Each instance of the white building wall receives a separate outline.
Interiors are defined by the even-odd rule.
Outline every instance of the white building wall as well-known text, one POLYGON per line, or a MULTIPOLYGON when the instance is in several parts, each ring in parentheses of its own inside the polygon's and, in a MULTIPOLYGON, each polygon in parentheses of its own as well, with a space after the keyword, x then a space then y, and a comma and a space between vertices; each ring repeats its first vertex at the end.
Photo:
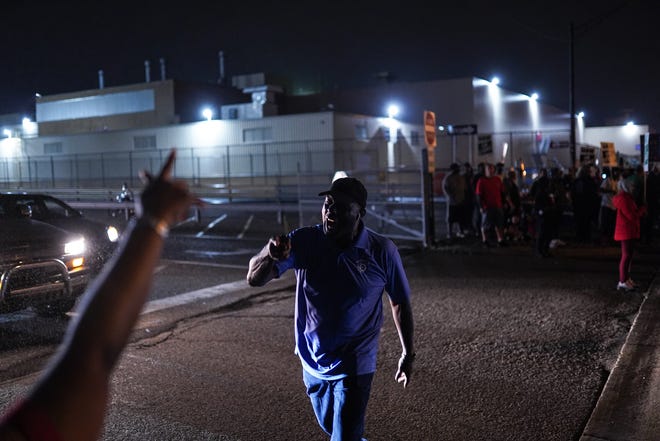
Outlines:
POLYGON ((338 164, 349 170, 363 170, 419 168, 421 161, 421 150, 424 146, 424 129, 422 125, 409 124, 393 118, 371 117, 361 115, 341 114, 336 114, 335 121, 335 145, 338 164))
POLYGON ((126 151, 140 151, 135 146, 136 138, 145 137, 156 137, 155 149, 186 148, 207 148, 227 146, 247 146, 266 143, 281 143, 318 140, 331 140, 333 136, 332 111, 311 114, 269 117, 258 120, 216 120, 160 127, 151 129, 142 129, 63 136, 55 136, 28 138, 24 139, 26 156, 37 156, 48 154, 44 149, 45 145, 61 143, 61 154, 78 154, 126 151), (246 132, 251 130, 269 134, 266 139, 246 141, 246 132))
POLYGON ((620 126, 596 127, 585 127, 582 141, 583 143, 599 147, 601 142, 609 142, 614 143, 615 152, 625 155, 632 156, 641 154, 640 145, 640 136, 650 131, 648 125, 624 125, 620 126))

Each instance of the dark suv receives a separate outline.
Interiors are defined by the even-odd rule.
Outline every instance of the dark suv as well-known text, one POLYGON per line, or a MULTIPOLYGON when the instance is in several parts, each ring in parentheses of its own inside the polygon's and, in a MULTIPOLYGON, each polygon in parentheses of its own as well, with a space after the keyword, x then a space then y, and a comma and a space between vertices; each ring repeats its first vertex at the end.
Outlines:
POLYGON ((90 278, 89 271, 85 264, 85 241, 83 237, 60 229, 48 224, 26 218, 12 218, 5 216, 0 206, 0 311, 5 312, 20 310, 32 305, 39 313, 49 315, 67 312, 72 308, 78 296, 85 290, 90 278))
POLYGON ((38 193, 0 193, 0 209, 9 218, 29 218, 49 224, 84 237, 86 241, 88 266, 95 273, 100 270, 116 248, 119 235, 119 231, 115 226, 99 222, 85 217, 78 211, 59 199, 52 196, 38 193))

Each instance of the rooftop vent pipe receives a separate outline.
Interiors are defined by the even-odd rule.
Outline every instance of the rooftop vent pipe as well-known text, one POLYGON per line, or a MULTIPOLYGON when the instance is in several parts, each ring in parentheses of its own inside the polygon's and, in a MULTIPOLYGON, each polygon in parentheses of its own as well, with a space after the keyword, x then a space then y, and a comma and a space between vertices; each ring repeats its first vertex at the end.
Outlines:
POLYGON ((150 62, 147 60, 144 61, 145 73, 145 82, 148 83, 150 82, 150 62))
POLYGON ((99 89, 103 89, 104 87, 104 74, 103 70, 98 70, 99 89))
POLYGON ((166 78, 165 63, 165 62, 164 58, 160 58, 159 60, 160 64, 160 69, 161 79, 163 82, 166 78))
POLYGON ((218 56, 219 54, 219 75, 218 84, 219 84, 223 85, 225 81, 225 74, 224 57, 224 53, 223 51, 219 51, 218 56))

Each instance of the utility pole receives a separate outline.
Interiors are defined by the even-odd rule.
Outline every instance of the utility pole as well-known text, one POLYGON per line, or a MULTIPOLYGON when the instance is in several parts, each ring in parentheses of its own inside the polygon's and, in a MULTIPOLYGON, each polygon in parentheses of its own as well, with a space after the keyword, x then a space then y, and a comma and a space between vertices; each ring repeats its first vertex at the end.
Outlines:
POLYGON ((569 33, 569 106, 570 128, 570 138, 569 142, 571 166, 576 166, 576 123, 575 100, 575 83, 574 60, 574 29, 573 22, 570 22, 569 33))
MULTIPOLYGON (((573 166, 577 165, 576 152, 576 122, 575 99, 575 58, 574 54, 575 26, 571 20, 569 27, 569 98, 570 138, 569 143, 571 160, 573 166)), ((577 26, 578 30, 583 34, 590 30, 595 26, 600 24, 607 18, 613 15, 632 2, 629 0, 621 0, 615 7, 577 26)))

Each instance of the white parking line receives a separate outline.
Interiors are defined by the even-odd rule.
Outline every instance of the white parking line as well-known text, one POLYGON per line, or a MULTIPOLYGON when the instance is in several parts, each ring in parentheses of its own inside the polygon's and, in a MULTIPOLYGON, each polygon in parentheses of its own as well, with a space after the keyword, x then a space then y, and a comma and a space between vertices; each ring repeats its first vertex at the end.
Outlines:
POLYGON ((17 311, 18 312, 0 314, 0 323, 9 323, 26 320, 27 319, 32 319, 37 316, 36 312, 30 308, 25 310, 17 311))
MULTIPOLYGON (((162 260, 166 263, 186 265, 205 266, 221 268, 240 269, 247 270, 247 264, 245 265, 226 264, 210 262, 191 261, 171 260, 162 260)), ((159 266, 158 270, 162 269, 159 266)))
POLYGON ((202 231, 198 232, 196 236, 198 237, 202 237, 203 235, 217 224, 222 221, 226 219, 228 215, 225 213, 220 216, 207 225, 202 231))
POLYGON ((246 280, 239 280, 241 281, 232 282, 201 289, 169 297, 148 302, 142 312, 142 314, 145 314, 165 309, 203 299, 207 299, 240 289, 244 289, 248 287, 246 280))
POLYGON ((247 231, 249 228, 254 217, 254 214, 251 214, 245 224, 243 230, 239 233, 237 237, 238 239, 242 239, 244 235, 247 231))

